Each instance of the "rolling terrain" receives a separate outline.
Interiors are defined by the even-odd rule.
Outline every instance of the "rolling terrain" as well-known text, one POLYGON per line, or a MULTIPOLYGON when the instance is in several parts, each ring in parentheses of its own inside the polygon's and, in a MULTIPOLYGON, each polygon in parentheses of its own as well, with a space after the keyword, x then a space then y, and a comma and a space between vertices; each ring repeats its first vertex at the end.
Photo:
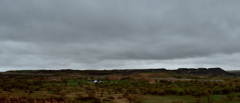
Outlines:
POLYGON ((9 71, 0 73, 0 102, 11 102, 16 103, 20 102, 27 103, 78 103, 144 103, 201 103, 205 102, 212 103, 223 103, 227 102, 234 103, 238 103, 240 98, 240 82, 236 74, 227 72, 220 68, 202 68, 194 69, 180 68, 176 70, 167 70, 162 68, 160 69, 135 69, 113 70, 72 70, 68 69, 58 70, 27 70, 9 71), (98 80, 101 82, 94 82, 98 80))

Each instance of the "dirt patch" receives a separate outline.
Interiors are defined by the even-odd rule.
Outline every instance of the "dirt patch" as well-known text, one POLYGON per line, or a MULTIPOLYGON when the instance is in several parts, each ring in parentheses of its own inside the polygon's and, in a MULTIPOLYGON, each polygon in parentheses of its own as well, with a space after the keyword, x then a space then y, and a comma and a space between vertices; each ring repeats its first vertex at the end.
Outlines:
POLYGON ((128 100, 125 98, 121 98, 123 99, 115 99, 111 102, 114 103, 128 103, 128 100))
POLYGON ((167 78, 172 77, 167 74, 163 73, 148 73, 150 74, 146 77, 153 78, 158 78, 162 77, 163 78, 167 78))

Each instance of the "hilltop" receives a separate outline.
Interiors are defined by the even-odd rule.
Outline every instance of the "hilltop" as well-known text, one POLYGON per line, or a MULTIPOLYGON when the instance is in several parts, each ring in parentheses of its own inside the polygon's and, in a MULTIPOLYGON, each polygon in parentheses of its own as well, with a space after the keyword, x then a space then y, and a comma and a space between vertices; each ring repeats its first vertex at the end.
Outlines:
POLYGON ((218 68, 180 68, 173 70, 168 70, 164 68, 160 68, 156 69, 125 69, 103 70, 73 70, 69 69, 55 70, 24 70, 8 71, 5 73, 25 73, 44 74, 57 74, 74 73, 79 73, 91 75, 103 75, 120 74, 126 74, 126 75, 134 73, 156 73, 160 72, 169 73, 183 74, 194 75, 203 75, 220 76, 232 76, 235 74, 222 70, 224 69, 218 68))

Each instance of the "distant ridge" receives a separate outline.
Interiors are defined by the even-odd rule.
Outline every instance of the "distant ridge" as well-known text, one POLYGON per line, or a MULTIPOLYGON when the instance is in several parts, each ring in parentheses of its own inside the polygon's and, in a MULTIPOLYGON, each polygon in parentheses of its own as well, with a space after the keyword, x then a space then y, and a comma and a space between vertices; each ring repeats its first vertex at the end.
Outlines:
POLYGON ((215 76, 220 75, 234 75, 234 74, 227 72, 220 68, 207 68, 209 69, 205 68, 196 68, 198 69, 194 68, 189 68, 191 69, 184 68, 180 68, 177 70, 175 70, 173 71, 179 74, 187 74, 202 75, 211 75, 215 76))
POLYGON ((228 76, 232 75, 233 76, 235 74, 227 72, 220 68, 179 68, 175 70, 168 70, 164 68, 158 68, 156 69, 124 69, 118 70, 120 69, 106 70, 73 70, 69 69, 55 70, 22 70, 8 71, 5 73, 26 73, 43 74, 47 74, 64 73, 85 73, 93 75, 101 75, 118 74, 123 74, 140 73, 146 73, 163 72, 170 72, 180 74, 201 75, 205 75, 220 76, 218 75, 228 76))

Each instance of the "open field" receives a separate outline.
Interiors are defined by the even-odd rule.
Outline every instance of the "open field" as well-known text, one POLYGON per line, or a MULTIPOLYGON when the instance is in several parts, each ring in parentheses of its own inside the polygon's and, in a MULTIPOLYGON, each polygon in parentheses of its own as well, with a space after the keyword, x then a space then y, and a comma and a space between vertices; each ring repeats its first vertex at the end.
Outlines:
POLYGON ((92 71, 75 71, 68 70, 64 71, 27 71, 21 71, 1 73, 0 76, 0 102, 13 102, 17 103, 21 102, 26 103, 74 103, 240 103, 240 82, 237 76, 232 75, 217 75, 219 76, 188 74, 170 73, 165 71, 161 72, 137 72, 125 73, 122 71, 119 73, 104 71, 105 75, 101 75, 101 71, 92 73, 92 71), (101 82, 92 82, 95 80, 101 80, 101 82))

